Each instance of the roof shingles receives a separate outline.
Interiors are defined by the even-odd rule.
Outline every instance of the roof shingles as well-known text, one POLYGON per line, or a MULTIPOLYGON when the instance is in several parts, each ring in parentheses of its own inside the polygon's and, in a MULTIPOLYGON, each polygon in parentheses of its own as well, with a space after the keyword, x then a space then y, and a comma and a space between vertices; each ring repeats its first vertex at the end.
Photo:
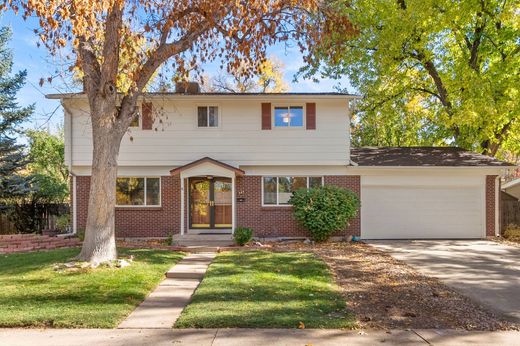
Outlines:
POLYGON ((412 166, 467 167, 510 167, 515 165, 488 156, 472 152, 456 147, 364 147, 360 148, 351 148, 351 161, 360 166, 387 166, 385 167, 399 166, 408 167, 412 166))

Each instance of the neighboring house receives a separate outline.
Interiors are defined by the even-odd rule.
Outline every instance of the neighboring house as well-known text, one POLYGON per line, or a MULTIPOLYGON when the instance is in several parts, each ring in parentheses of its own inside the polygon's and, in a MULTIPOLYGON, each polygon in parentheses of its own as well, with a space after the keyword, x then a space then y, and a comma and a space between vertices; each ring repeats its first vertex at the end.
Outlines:
MULTIPOLYGON (((479 238, 495 235, 499 230, 498 209, 499 174, 508 164, 488 157, 454 148, 371 148, 351 149, 349 102, 357 96, 338 93, 229 94, 216 93, 153 93, 144 95, 139 116, 121 143, 117 186, 116 233, 117 237, 166 237, 171 234, 230 233, 237 226, 252 227, 256 237, 302 237, 308 235, 295 221, 288 201, 292 191, 298 188, 331 184, 350 189, 361 196, 361 211, 348 228, 337 235, 357 235, 367 239, 418 238, 479 238)), ((73 226, 75 230, 85 228, 92 157, 92 139, 88 104, 85 94, 60 94, 47 96, 52 99, 60 99, 65 111, 65 139, 66 161, 72 175, 73 226)))
POLYGON ((516 178, 502 185, 502 190, 511 196, 515 197, 518 200, 520 200, 520 178, 516 178))

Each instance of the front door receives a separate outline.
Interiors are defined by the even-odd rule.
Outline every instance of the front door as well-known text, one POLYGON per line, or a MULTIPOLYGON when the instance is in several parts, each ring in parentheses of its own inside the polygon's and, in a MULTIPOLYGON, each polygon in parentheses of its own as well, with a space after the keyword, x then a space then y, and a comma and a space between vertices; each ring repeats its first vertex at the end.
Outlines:
POLYGON ((211 178, 203 177, 197 177, 195 178, 190 178, 190 228, 195 229, 230 229, 232 226, 232 182, 230 178, 215 177, 211 178))

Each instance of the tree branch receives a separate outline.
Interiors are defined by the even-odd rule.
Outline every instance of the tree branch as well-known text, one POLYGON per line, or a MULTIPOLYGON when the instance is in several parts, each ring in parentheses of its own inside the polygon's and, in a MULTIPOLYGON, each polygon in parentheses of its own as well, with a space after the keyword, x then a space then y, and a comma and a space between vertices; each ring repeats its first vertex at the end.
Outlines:
POLYGON ((115 1, 109 12, 106 21, 105 37, 102 54, 104 58, 101 67, 101 87, 103 88, 103 92, 115 95, 116 91, 116 82, 119 64, 119 52, 122 21, 122 9, 120 3, 115 1))

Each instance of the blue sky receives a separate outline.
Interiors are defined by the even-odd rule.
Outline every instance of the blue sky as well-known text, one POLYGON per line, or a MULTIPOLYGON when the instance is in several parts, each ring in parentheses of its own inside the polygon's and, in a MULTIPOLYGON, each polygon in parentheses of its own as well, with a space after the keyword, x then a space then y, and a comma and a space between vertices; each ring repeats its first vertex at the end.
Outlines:
MULTIPOLYGON (((52 131, 63 122, 63 115, 57 100, 46 100, 44 94, 68 91, 58 79, 51 84, 45 83, 43 87, 38 86, 40 78, 46 78, 55 74, 56 67, 61 62, 52 60, 45 49, 37 47, 38 38, 33 31, 37 24, 37 20, 31 19, 27 21, 9 11, 0 17, 0 25, 12 27, 13 35, 10 45, 13 50, 14 58, 14 64, 13 71, 26 69, 28 74, 26 84, 18 95, 18 100, 21 105, 35 103, 36 109, 31 121, 24 125, 28 128, 45 128, 52 131)), ((275 56, 285 63, 285 79, 289 86, 291 91, 304 92, 322 92, 333 91, 335 86, 348 87, 348 80, 335 81, 327 79, 321 79, 319 83, 315 83, 309 80, 301 80, 295 83, 293 81, 293 76, 303 64, 302 56, 297 48, 287 48, 281 45, 269 48, 269 54, 275 56)), ((217 64, 209 64, 205 69, 208 75, 218 75, 217 64)))

